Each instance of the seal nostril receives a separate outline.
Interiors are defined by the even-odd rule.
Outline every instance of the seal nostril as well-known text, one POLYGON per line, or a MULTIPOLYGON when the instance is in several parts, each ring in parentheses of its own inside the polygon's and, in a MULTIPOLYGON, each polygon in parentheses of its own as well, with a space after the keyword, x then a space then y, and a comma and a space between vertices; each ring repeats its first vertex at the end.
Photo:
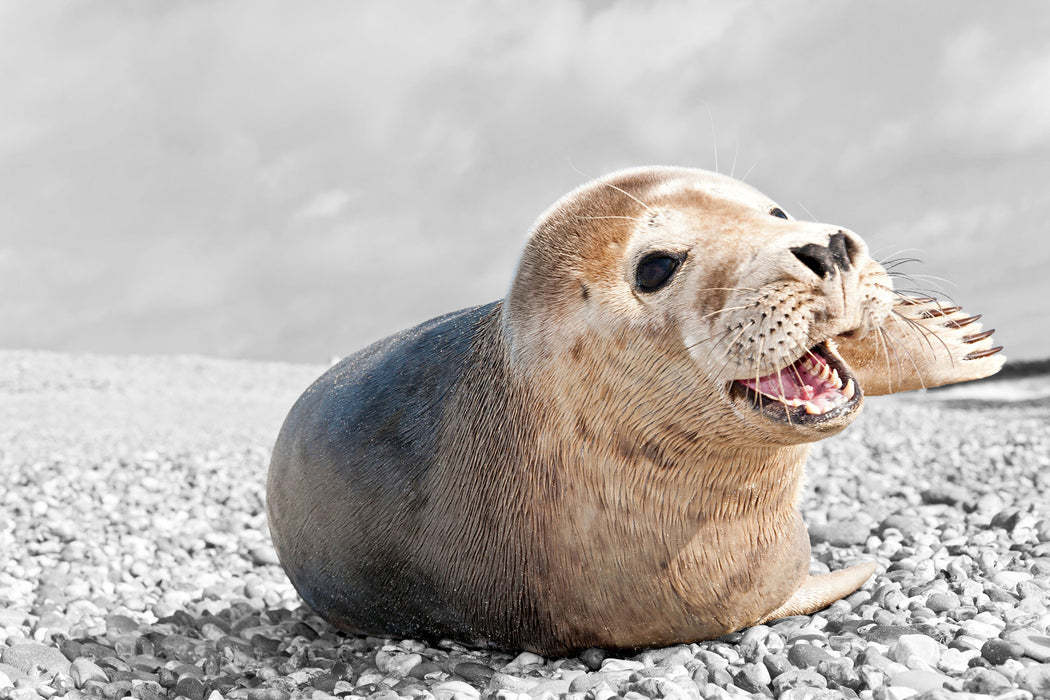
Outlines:
POLYGON ((853 262, 857 249, 855 242, 849 239, 842 230, 830 236, 828 246, 836 265, 843 270, 849 269, 853 262))
POLYGON ((838 232, 844 237, 844 243, 847 256, 850 264, 855 265, 857 261, 857 257, 860 253, 860 247, 854 237, 849 235, 842 231, 838 232))
POLYGON ((836 262, 830 249, 826 247, 811 243, 799 247, 791 248, 791 251, 799 261, 805 265, 819 277, 823 278, 829 275, 833 272, 836 262))

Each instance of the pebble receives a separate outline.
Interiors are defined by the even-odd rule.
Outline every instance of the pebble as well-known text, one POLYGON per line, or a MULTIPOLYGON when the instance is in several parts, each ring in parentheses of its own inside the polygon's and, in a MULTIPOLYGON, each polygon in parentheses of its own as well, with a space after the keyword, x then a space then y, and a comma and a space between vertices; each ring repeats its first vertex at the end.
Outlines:
POLYGON ((71 664, 69 674, 73 682, 77 688, 83 688, 87 682, 92 680, 104 682, 109 682, 110 679, 104 671, 92 661, 85 657, 81 657, 74 660, 71 664))
POLYGON ((187 673, 179 677, 173 689, 175 694, 186 697, 190 700, 204 700, 206 689, 202 680, 195 675, 187 673))
POLYGON ((891 685, 901 687, 909 688, 920 693, 944 687, 944 683, 949 683, 951 678, 938 672, 927 670, 909 670, 891 676, 891 685))
POLYGON ((938 670, 953 675, 962 675, 970 666, 970 662, 981 655, 981 652, 975 649, 967 650, 961 650, 953 648, 948 648, 942 653, 937 665, 938 670))
POLYGON ((748 692, 761 692, 767 689, 772 679, 768 670, 763 664, 753 663, 745 663, 733 677, 736 685, 748 692))
POLYGON ((961 485, 946 482, 932 486, 921 493, 923 503, 930 504, 963 505, 969 502, 971 494, 971 490, 961 485))
POLYGON ((936 592, 929 595, 926 601, 926 607, 930 610, 936 613, 942 613, 956 610, 960 604, 960 599, 955 593, 949 592, 936 592))
POLYGON ((259 566, 279 565, 279 560, 273 546, 254 546, 249 551, 249 555, 253 564, 259 566))
POLYGON ((799 668, 813 668, 823 661, 827 661, 833 658, 828 652, 821 648, 807 643, 796 643, 788 649, 787 658, 792 665, 799 668))
POLYGON ((919 634, 908 634, 899 637, 890 650, 890 658, 906 666, 910 669, 916 669, 923 670, 935 668, 941 654, 941 645, 928 636, 919 634))
POLYGON ((1021 688, 1030 692, 1038 698, 1050 698, 1050 664, 1038 664, 1024 668, 1017 673, 1016 677, 1016 681, 1021 688))
POLYGON ((762 660, 772 678, 774 678, 793 667, 788 658, 782 654, 771 654, 764 657, 762 660))
POLYGON ((408 674, 409 676, 423 681, 429 675, 439 674, 443 672, 442 667, 433 662, 423 661, 410 670, 408 674))
POLYGON ((816 544, 827 543, 836 547, 848 547, 863 544, 871 532, 871 526, 862 520, 857 519, 841 520, 807 525, 811 543, 816 544))
POLYGON ((995 670, 983 668, 978 668, 969 679, 965 680, 963 684, 963 689, 969 692, 991 695, 997 695, 1014 687, 1012 683, 1007 677, 995 670))
POLYGON ((422 663, 422 655, 414 653, 406 654, 397 650, 389 651, 384 649, 377 652, 375 662, 377 667, 382 673, 402 677, 407 675, 415 667, 422 663))
POLYGON ((249 690, 247 694, 247 700, 291 700, 292 696, 290 692, 277 688, 267 688, 254 688, 249 690))
POLYGON ((601 666, 606 657, 606 652, 598 648, 589 648, 579 653, 579 658, 590 671, 597 671, 601 666))
POLYGON ((1031 629, 1018 629, 1006 634, 1005 637, 1008 641, 1018 644, 1023 650, 1024 655, 1041 662, 1050 662, 1050 636, 1042 635, 1031 629))
POLYGON ((996 638, 986 641, 981 649, 981 657, 993 665, 997 666, 1010 659, 1016 659, 1021 658, 1024 654, 1024 648, 1019 644, 1003 639, 996 638))
POLYGON ((68 675, 70 668, 70 662, 56 647, 35 643, 26 643, 5 647, 0 653, 0 661, 24 673, 32 673, 33 669, 38 666, 51 675, 60 672, 68 675))
POLYGON ((482 697, 477 688, 460 680, 446 680, 434 686, 430 691, 437 700, 477 700, 482 697))
POLYGON ((901 636, 911 634, 916 634, 918 630, 909 626, 897 625, 877 624, 867 628, 863 633, 863 636, 870 641, 885 644, 891 644, 897 641, 901 636))
POLYGON ((495 670, 488 666, 475 662, 463 662, 455 665, 454 672, 469 682, 478 686, 482 686, 488 683, 495 673, 495 670))
POLYGON ((887 516, 878 526, 876 531, 879 536, 883 537, 887 530, 894 529, 898 530, 905 538, 910 539, 928 530, 922 518, 917 516, 901 513, 887 516))
POLYGON ((839 692, 826 689, 822 689, 813 687, 798 687, 787 690, 778 696, 778 700, 841 700, 842 696, 839 692))
POLYGON ((791 669, 773 678, 771 684, 777 697, 781 696, 783 692, 792 688, 802 687, 827 688, 827 680, 825 677, 814 670, 808 669, 791 669))

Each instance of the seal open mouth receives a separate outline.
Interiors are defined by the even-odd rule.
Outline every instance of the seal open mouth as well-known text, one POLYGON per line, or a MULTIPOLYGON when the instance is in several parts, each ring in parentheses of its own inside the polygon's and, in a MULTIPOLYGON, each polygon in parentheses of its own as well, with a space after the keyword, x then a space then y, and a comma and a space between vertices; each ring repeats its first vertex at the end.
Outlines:
POLYGON ((749 399, 754 407, 773 419, 794 423, 814 422, 850 411, 859 403, 862 393, 857 383, 844 364, 821 343, 809 350, 793 363, 776 372, 757 378, 739 379, 733 382, 733 391, 749 399))

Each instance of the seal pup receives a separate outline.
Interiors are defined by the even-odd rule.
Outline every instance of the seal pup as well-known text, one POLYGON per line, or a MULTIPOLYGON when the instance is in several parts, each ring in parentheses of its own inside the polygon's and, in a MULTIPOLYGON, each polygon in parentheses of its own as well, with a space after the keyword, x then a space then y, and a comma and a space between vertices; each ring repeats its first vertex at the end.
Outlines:
POLYGON ((997 372, 1003 361, 975 318, 929 299, 902 296, 856 234, 836 226, 794 220, 763 193, 723 175, 685 168, 641 168, 608 175, 565 196, 536 221, 505 300, 448 314, 364 348, 331 368, 295 403, 276 441, 268 479, 268 514, 273 541, 284 569, 304 600, 321 616, 349 632, 384 636, 455 639, 470 644, 558 655, 589 647, 634 648, 697 641, 783 616, 813 612, 854 591, 874 572, 874 562, 808 577, 810 542, 797 506, 808 444, 841 431, 858 415, 864 396, 974 379, 997 372))

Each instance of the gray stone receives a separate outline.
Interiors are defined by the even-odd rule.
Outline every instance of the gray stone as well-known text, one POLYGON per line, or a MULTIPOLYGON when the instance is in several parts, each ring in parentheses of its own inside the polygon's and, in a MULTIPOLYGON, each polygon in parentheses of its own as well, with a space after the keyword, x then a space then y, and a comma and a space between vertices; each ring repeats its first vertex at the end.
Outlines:
POLYGON ((901 625, 889 625, 877 624, 868 628, 862 633, 864 637, 871 641, 880 643, 890 645, 897 641, 902 636, 908 634, 916 634, 917 630, 913 627, 901 625))
POLYGON ((596 671, 601 668, 602 663, 606 657, 606 652, 598 648, 589 648, 579 653, 579 658, 589 670, 596 671))
POLYGON ((935 640, 925 635, 919 634, 912 635, 902 635, 890 649, 890 655, 892 659, 912 669, 923 669, 935 668, 940 657, 941 651, 941 645, 935 640))
POLYGON ((605 678, 601 673, 593 672, 588 673, 582 673, 573 678, 570 682, 568 693, 586 693, 593 690, 604 683, 607 683, 605 678))
POLYGON ((749 692, 759 692, 764 693, 768 692, 768 687, 771 681, 770 673, 764 665, 756 663, 745 663, 734 676, 735 685, 749 692))
POLYGON ((923 692, 944 687, 944 684, 951 681, 950 677, 934 671, 922 670, 910 670, 893 675, 890 681, 890 685, 894 686, 910 688, 919 692, 923 692))
POLYGON ((929 595, 926 602, 926 607, 936 613, 950 612, 958 608, 960 604, 960 599, 955 593, 949 592, 936 592, 929 595))
POLYGON ((943 482, 934 485, 922 492, 921 497, 924 503, 929 504, 961 505, 969 502, 970 498, 970 490, 965 487, 947 482, 943 482))
POLYGON ((375 663, 377 668, 384 674, 400 677, 405 677, 416 666, 423 662, 420 654, 412 653, 407 654, 396 650, 390 651, 384 650, 380 650, 376 655, 375 663))
POLYGON ((827 682, 826 678, 814 670, 808 669, 792 669, 781 674, 772 680, 772 686, 777 697, 780 697, 783 692, 790 689, 804 686, 818 688, 827 688, 827 682))
POLYGON ((1024 654, 1024 647, 1017 643, 1002 639, 989 639, 981 648, 981 656, 992 665, 1000 665, 1010 659, 1020 659, 1024 654))
POLYGON ((480 663, 474 662, 463 662, 455 665, 454 670, 455 673, 470 683, 480 686, 486 685, 495 673, 495 670, 490 667, 480 663))
POLYGON ((778 700, 841 700, 843 696, 838 691, 805 686, 789 689, 778 696, 778 700))
POLYGON ((792 666, 788 658, 782 654, 769 654, 761 660, 773 678, 792 668, 792 666))
POLYGON ((817 544, 826 542, 837 547, 846 547, 863 544, 871 532, 871 527, 867 522, 856 519, 850 520, 836 520, 825 523, 807 524, 811 543, 817 544))
POLYGON ((790 647, 787 654, 788 658, 792 665, 799 668, 815 668, 820 662, 830 660, 833 658, 828 652, 821 648, 810 644, 798 643, 790 647))
POLYGON ((91 660, 87 658, 78 658, 71 663, 70 672, 69 674, 77 688, 83 688, 87 681, 92 680, 108 683, 110 679, 106 673, 97 665, 91 660))
POLYGON ((917 516, 901 513, 897 513, 886 518, 880 523, 877 529, 878 536, 883 536, 888 529, 895 529, 901 532, 908 540, 928 530, 922 518, 917 516))
POLYGON ((1027 690, 1038 698, 1045 698, 1050 697, 1050 664, 1038 664, 1021 669, 1016 675, 1015 680, 1021 688, 1027 690))
POLYGON ((997 671, 991 669, 981 668, 975 671, 972 677, 963 682, 963 689, 968 692, 990 695, 997 695, 1012 688, 1013 685, 1007 677, 997 671))
POLYGON ((50 674, 61 672, 68 675, 70 668, 70 662, 57 648, 36 643, 26 643, 4 648, 0 654, 0 661, 13 667, 24 673, 30 673, 35 666, 40 667, 50 674))
POLYGON ((175 694, 184 696, 190 700, 203 700, 206 693, 206 689, 201 679, 191 674, 187 673, 179 677, 174 687, 175 694))
POLYGON ((1041 635, 1034 630, 1025 628, 1016 630, 1006 634, 1005 637, 1008 641, 1013 642, 1021 646, 1024 651, 1024 655, 1041 662, 1050 662, 1050 636, 1041 635))
POLYGON ((279 560, 273 547, 271 546, 255 546, 249 551, 249 555, 253 563, 258 566, 275 565, 279 565, 279 560))

